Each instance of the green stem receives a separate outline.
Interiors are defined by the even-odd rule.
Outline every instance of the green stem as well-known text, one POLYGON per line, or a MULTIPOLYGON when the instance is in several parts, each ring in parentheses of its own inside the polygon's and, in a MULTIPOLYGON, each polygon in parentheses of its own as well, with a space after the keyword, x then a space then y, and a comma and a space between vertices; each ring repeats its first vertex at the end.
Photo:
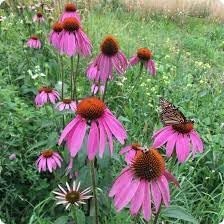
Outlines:
POLYGON ((77 96, 77 92, 76 83, 78 75, 79 67, 80 56, 78 54, 77 59, 76 68, 75 73, 73 77, 73 83, 74 87, 73 92, 73 98, 75 99, 76 103, 78 103, 77 96))
POLYGON ((63 56, 60 56, 60 60, 61 64, 60 62, 61 68, 61 79, 62 83, 61 92, 62 100, 64 100, 64 67, 63 60, 63 56))
MULTIPOLYGON (((64 65, 63 56, 59 55, 59 62, 60 66, 61 80, 62 84, 61 89, 61 97, 63 102, 64 98, 64 65)), ((64 130, 65 124, 65 116, 63 113, 62 118, 62 127, 64 130)))
POLYGON ((70 78, 71 92, 71 99, 73 99, 73 77, 74 69, 73 56, 71 58, 71 71, 70 78))
POLYGON ((98 204, 97 200, 96 187, 96 177, 95 172, 94 161, 96 160, 92 160, 91 162, 90 160, 90 167, 92 182, 93 195, 95 208, 95 224, 98 224, 99 223, 98 212, 98 204))
POLYGON ((153 224, 157 224, 157 223, 161 209, 161 204, 160 202, 160 206, 157 213, 156 212, 155 218, 153 224))

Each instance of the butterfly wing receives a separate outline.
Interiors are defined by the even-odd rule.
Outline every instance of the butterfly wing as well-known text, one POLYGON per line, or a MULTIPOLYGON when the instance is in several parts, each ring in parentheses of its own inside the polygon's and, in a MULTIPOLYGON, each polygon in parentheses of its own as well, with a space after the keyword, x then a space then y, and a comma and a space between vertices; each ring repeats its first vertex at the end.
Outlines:
POLYGON ((160 118, 164 126, 173 125, 182 123, 186 122, 186 118, 181 111, 177 108, 171 103, 165 99, 161 98, 160 101, 160 105, 161 109, 160 114, 160 118))

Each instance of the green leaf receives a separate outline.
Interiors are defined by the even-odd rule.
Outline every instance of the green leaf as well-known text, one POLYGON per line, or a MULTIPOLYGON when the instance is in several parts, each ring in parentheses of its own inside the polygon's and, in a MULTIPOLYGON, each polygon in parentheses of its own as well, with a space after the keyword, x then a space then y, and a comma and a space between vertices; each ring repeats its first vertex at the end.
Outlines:
POLYGON ((85 215, 83 211, 79 209, 76 209, 76 215, 77 223, 81 224, 85 224, 85 215))
POLYGON ((55 224, 67 224, 68 220, 68 216, 62 216, 58 218, 54 223, 55 224))
POLYGON ((170 207, 165 209, 162 214, 167 217, 175 218, 178 219, 190 222, 191 223, 198 224, 198 221, 190 214, 183 208, 179 206, 170 206, 170 207))

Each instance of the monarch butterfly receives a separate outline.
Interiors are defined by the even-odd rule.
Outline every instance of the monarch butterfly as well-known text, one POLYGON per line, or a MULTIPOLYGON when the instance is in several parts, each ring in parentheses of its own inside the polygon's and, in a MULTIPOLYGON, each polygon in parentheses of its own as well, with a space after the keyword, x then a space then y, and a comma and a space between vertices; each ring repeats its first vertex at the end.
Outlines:
POLYGON ((193 121, 191 121, 187 120, 187 119, 182 112, 171 103, 167 100, 163 98, 160 98, 160 105, 161 109, 160 114, 160 118, 164 126, 173 125, 184 124, 189 122, 193 123, 193 121))

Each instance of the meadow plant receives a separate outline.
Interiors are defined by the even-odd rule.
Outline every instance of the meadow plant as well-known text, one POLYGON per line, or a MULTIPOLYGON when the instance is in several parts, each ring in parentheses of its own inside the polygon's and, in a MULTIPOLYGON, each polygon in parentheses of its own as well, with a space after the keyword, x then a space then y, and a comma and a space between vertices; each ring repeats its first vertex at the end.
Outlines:
MULTIPOLYGON (((35 98, 35 107, 45 107, 47 112, 47 104, 52 105, 52 113, 48 116, 57 126, 56 140, 54 144, 55 150, 48 148, 42 152, 36 161, 36 167, 39 172, 46 174, 53 184, 52 189, 57 205, 63 205, 68 212, 63 210, 64 216, 69 213, 76 217, 79 211, 83 209, 84 216, 89 216, 94 209, 94 220, 96 224, 100 224, 106 214, 98 206, 106 198, 100 198, 100 192, 105 191, 108 196, 114 199, 114 209, 118 212, 128 207, 135 223, 139 223, 141 216, 148 222, 153 219, 156 224, 162 211, 162 203, 166 208, 170 206, 171 200, 169 182, 178 187, 182 184, 172 175, 175 166, 177 166, 176 161, 169 168, 171 172, 165 167, 169 157, 177 158, 180 163, 186 162, 189 155, 203 152, 203 144, 201 138, 194 128, 194 122, 188 119, 171 103, 163 99, 160 103, 160 119, 164 126, 152 136, 153 143, 151 148, 143 146, 139 135, 138 143, 128 144, 127 141, 132 138, 123 124, 124 116, 121 123, 114 112, 109 109, 106 96, 109 86, 114 88, 114 72, 122 77, 129 68, 139 63, 140 67, 138 79, 143 72, 143 68, 152 75, 149 79, 154 79, 157 72, 152 53, 147 47, 138 49, 136 53, 129 61, 121 49, 117 38, 113 35, 107 35, 100 44, 100 53, 87 65, 85 58, 91 56, 92 52, 91 40, 84 31, 80 15, 74 3, 67 3, 61 15, 56 20, 53 26, 48 39, 49 43, 55 48, 54 55, 58 60, 59 76, 55 78, 57 82, 61 82, 61 89, 45 86, 40 88, 35 98), (124 157, 120 165, 124 167, 121 172, 112 183, 110 189, 102 184, 99 187, 97 179, 100 175, 100 164, 105 162, 109 158, 109 165, 117 155, 118 144, 126 145, 118 152, 124 157), (87 96, 77 91, 82 84, 78 79, 80 59, 84 62, 87 76, 83 76, 94 82, 88 90, 87 96), (82 173, 83 167, 88 169, 91 177, 91 186, 80 190, 80 184, 79 179, 86 184, 86 173, 82 173), (70 62, 70 83, 65 73, 70 62), (70 91, 70 99, 64 96, 70 91), (162 154, 164 146, 166 150, 166 156, 162 154), (74 167, 76 171, 74 176, 72 173, 74 167), (66 187, 61 187, 60 180, 66 187), (76 67, 73 66, 76 57, 76 67), (53 189, 57 184, 58 190, 53 189), (83 162, 81 167, 79 161, 83 162), (70 174, 66 176, 66 172, 70 174)), ((37 49, 39 54, 43 53, 40 40, 37 36, 32 36, 27 43, 28 47, 37 49)), ((33 18, 33 22, 39 22, 38 29, 45 29, 39 25, 46 20, 39 11, 33 18)), ((48 74, 46 83, 55 83, 48 74)), ((46 43, 45 36, 41 35, 44 49, 46 43)), ((147 146, 152 138, 147 136, 147 146)), ((15 160, 16 157, 11 156, 10 160, 15 160)), ((43 10, 44 6, 38 6, 43 10)))
POLYGON ((33 35, 32 35, 27 42, 27 46, 30 48, 38 49, 41 48, 41 42, 39 38, 37 37, 39 36, 33 35))

